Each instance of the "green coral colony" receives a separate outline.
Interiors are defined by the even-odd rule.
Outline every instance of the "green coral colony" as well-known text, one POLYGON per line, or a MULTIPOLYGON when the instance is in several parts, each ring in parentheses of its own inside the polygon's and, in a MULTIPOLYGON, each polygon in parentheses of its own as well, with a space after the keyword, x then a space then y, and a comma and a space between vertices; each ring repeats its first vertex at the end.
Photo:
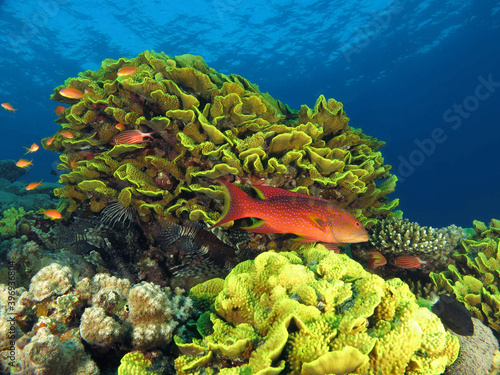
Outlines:
POLYGON ((123 206, 136 208, 142 220, 181 218, 185 211, 191 221, 204 221, 213 225, 217 220, 220 210, 215 210, 208 197, 220 198, 224 197, 213 179, 231 174, 241 183, 262 183, 336 200, 341 207, 348 208, 368 227, 397 207, 398 200, 389 201, 385 196, 394 190, 396 177, 389 174, 390 166, 386 165, 378 149, 383 143, 350 127, 341 103, 321 96, 312 109, 304 105, 298 112, 292 110, 238 75, 224 75, 208 67, 201 57, 189 55, 170 57, 164 54, 146 51, 134 59, 105 60, 100 70, 81 73, 79 77, 68 79, 63 86, 56 89, 51 99, 72 105, 57 121, 62 126, 51 141, 43 140, 44 147, 61 153, 59 169, 71 171, 60 176, 64 187, 55 190, 56 196, 70 199, 69 212, 82 205, 98 213, 111 202, 118 200, 123 206), (155 131, 153 138, 134 144, 112 144, 113 139, 120 131, 114 126, 122 122, 126 130, 137 129, 146 132, 155 131), (58 92, 65 87, 75 88, 87 94, 81 99, 68 99, 58 92), (134 74, 122 77, 116 74, 121 67, 134 67, 138 69, 134 74))
MULTIPOLYGON (((396 180, 378 149, 385 144, 349 126, 342 103, 320 96, 312 109, 305 105, 294 111, 239 75, 224 75, 207 66, 201 57, 191 55, 173 56, 147 51, 132 59, 105 60, 98 71, 86 71, 55 89, 51 99, 71 105, 56 120, 62 126, 53 137, 43 139, 43 147, 60 153, 61 187, 55 190, 66 218, 78 209, 97 215, 107 207, 122 207, 127 213, 136 212, 143 227, 165 219, 183 225, 196 221, 212 225, 218 221, 225 193, 213 179, 221 177, 245 186, 265 184, 331 200, 354 214, 371 233, 371 242, 354 249, 353 256, 380 249, 390 260, 401 253, 434 257, 434 271, 430 275, 434 290, 449 293, 465 304, 472 314, 494 330, 500 332, 499 272, 500 268, 500 223, 494 219, 489 227, 476 221, 474 235, 453 226, 438 231, 401 220, 401 212, 393 212, 399 200, 389 200, 386 195, 394 191, 396 180), (127 142, 116 141, 127 131, 150 136, 127 142), (83 95, 74 99, 61 95, 62 88, 74 88, 83 95), (117 74, 121 68, 131 68, 128 75, 117 74)), ((98 374, 100 370, 81 344, 121 351, 118 374, 154 374, 169 371, 181 374, 440 374, 459 357, 460 343, 429 309, 420 305, 407 284, 397 277, 385 280, 343 254, 337 254, 318 244, 289 246, 272 236, 250 258, 236 265, 225 279, 213 278, 191 288, 188 296, 181 290, 144 281, 134 285, 130 281, 101 273, 75 279, 70 268, 54 263, 42 269, 32 279, 28 291, 18 287, 15 308, 19 315, 38 319, 26 346, 15 348, 25 367, 31 364, 44 373, 54 373, 70 366, 75 374, 98 374), (166 365, 157 349, 176 346, 166 365)), ((21 232, 20 221, 25 211, 6 210, 0 223, 0 233, 7 239, 21 232)), ((0 302, 8 299, 7 287, 1 286, 0 302)), ((5 314, 0 314, 0 328, 7 329, 5 314)), ((16 338, 25 324, 17 322, 16 338)))

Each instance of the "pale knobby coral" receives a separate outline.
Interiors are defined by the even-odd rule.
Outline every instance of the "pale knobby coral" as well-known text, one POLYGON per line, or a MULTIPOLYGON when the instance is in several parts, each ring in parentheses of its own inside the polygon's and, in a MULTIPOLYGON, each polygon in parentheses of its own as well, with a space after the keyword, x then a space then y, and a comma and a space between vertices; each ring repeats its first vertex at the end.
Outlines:
POLYGON ((146 349, 162 346, 170 342, 172 338, 173 332, 179 323, 178 319, 186 318, 188 315, 185 313, 191 309, 191 301, 180 295, 180 293, 173 296, 169 288, 165 289, 157 285, 150 283, 143 282, 131 288, 128 299, 128 304, 130 311, 127 321, 133 326, 132 337, 132 343, 135 348, 146 349), (176 314, 177 319, 173 319, 176 314))
POLYGON ((52 263, 52 264, 43 268, 32 278, 29 290, 32 293, 34 300, 40 302, 54 295, 64 295, 74 284, 72 272, 70 268, 66 266, 62 266, 57 263, 52 263))
POLYGON ((163 288, 152 283, 142 282, 131 287, 129 281, 104 274, 96 274, 93 279, 87 281, 88 286, 81 289, 91 293, 87 296, 92 306, 85 309, 80 324, 80 335, 86 342, 106 347, 112 347, 116 345, 124 345, 143 350, 164 346, 171 341, 174 330, 180 322, 189 318, 192 308, 192 301, 183 294, 184 290, 176 289, 174 293, 168 288, 163 288))
POLYGON ((116 343, 121 342, 126 331, 122 324, 121 324, 111 316, 106 315, 106 313, 101 307, 89 307, 85 309, 80 321, 80 334, 83 340, 92 345, 99 345, 105 347, 111 347, 116 343))
POLYGON ((96 364, 85 351, 84 347, 78 338, 74 337, 69 338, 63 341, 58 336, 51 333, 48 328, 42 327, 37 330, 35 335, 31 337, 25 336, 19 340, 24 342, 17 342, 15 347, 16 353, 15 355, 16 365, 14 373, 21 373, 43 375, 97 375, 100 373, 96 364))

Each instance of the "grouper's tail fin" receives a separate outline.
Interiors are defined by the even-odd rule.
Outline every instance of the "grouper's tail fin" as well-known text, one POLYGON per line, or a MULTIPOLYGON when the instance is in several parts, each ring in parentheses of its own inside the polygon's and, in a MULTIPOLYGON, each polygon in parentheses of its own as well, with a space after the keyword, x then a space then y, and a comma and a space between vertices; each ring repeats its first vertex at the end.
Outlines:
POLYGON ((224 185, 226 194, 223 211, 220 220, 209 229, 219 226, 228 222, 243 218, 252 217, 259 217, 259 201, 247 195, 244 191, 227 181, 220 179, 216 179, 216 181, 224 185))

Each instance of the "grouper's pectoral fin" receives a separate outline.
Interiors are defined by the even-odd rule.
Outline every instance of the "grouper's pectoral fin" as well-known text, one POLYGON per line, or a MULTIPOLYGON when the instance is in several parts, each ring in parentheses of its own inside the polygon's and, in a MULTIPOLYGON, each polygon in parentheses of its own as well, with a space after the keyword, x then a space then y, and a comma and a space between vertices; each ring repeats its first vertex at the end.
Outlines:
POLYGON ((308 216, 307 218, 310 223, 322 231, 325 231, 327 228, 327 224, 325 220, 319 217, 312 216, 308 216))
POLYGON ((269 225, 263 220, 258 220, 253 224, 249 226, 245 227, 241 227, 241 229, 256 233, 275 233, 277 232, 275 228, 273 228, 269 225))

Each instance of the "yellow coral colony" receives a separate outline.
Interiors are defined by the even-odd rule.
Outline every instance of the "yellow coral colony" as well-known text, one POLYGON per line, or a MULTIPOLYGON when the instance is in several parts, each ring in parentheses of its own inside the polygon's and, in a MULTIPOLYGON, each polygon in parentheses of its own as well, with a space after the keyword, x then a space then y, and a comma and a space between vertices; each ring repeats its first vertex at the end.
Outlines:
POLYGON ((275 374, 283 371, 294 374, 440 374, 457 358, 459 347, 458 339, 446 331, 438 317, 425 308, 418 306, 407 285, 398 279, 385 280, 366 271, 357 263, 346 256, 327 251, 322 245, 304 249, 300 257, 296 252, 266 252, 235 267, 224 281, 215 279, 195 287, 190 291, 194 301, 212 302, 213 309, 209 316, 210 326, 201 330, 204 338, 190 342, 176 341, 183 355, 176 360, 176 368, 179 374, 193 374, 220 369, 220 374, 247 373, 275 374))
POLYGON ((136 208, 142 220, 180 217, 184 213, 192 220, 202 220, 211 224, 217 221, 220 210, 211 203, 211 198, 222 194, 212 179, 230 174, 243 183, 262 183, 311 194, 335 201, 343 208, 348 208, 368 227, 397 207, 397 200, 389 201, 385 196, 394 190, 396 177, 389 174, 389 169, 378 150, 384 143, 348 126, 348 119, 340 102, 320 96, 313 109, 304 105, 299 111, 292 110, 238 75, 224 75, 207 66, 201 57, 189 55, 170 57, 162 53, 147 51, 132 59, 105 60, 99 70, 82 72, 78 78, 71 78, 55 90, 52 99, 71 105, 56 121, 62 126, 53 139, 43 141, 44 148, 61 153, 59 168, 67 172, 59 178, 65 186, 55 190, 56 195, 70 200, 69 210, 73 211, 81 205, 97 213, 111 202, 119 201, 123 206, 136 208), (143 132, 154 132, 153 137, 138 143, 113 145, 113 140, 121 131, 114 126, 123 122, 126 131, 137 129, 143 132), (72 87, 86 93, 82 99, 69 99, 58 92, 65 87, 72 87), (116 72, 124 66, 138 69, 133 75, 119 77, 116 72), (72 138, 65 137, 66 132, 71 132, 72 138))

